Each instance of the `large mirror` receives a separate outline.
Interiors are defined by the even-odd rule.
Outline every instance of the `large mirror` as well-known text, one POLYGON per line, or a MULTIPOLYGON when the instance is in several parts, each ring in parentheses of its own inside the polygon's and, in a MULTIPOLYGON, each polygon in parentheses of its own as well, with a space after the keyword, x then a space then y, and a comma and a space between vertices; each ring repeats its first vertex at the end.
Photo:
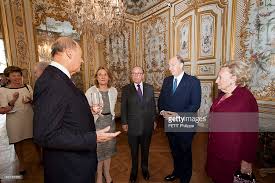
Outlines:
MULTIPOLYGON (((62 22, 50 17, 46 17, 45 21, 43 21, 40 25, 35 28, 36 33, 36 40, 35 44, 37 49, 37 58, 39 62, 42 61, 51 62, 52 58, 51 57, 51 44, 59 37, 63 36, 72 37, 81 47, 80 35, 73 27, 71 23, 67 21, 62 21, 62 22)), ((83 72, 84 68, 82 65, 81 70, 81 72, 76 74, 71 77, 73 81, 79 89, 84 90, 84 74, 83 72)))

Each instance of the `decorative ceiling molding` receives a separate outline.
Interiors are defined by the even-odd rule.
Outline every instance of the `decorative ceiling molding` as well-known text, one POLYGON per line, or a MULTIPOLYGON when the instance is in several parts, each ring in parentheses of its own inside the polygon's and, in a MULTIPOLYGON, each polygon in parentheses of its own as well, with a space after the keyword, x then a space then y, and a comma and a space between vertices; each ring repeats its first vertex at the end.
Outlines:
POLYGON ((146 11, 154 6, 159 3, 165 0, 128 0, 126 1, 127 7, 127 13, 134 15, 138 15, 146 11))

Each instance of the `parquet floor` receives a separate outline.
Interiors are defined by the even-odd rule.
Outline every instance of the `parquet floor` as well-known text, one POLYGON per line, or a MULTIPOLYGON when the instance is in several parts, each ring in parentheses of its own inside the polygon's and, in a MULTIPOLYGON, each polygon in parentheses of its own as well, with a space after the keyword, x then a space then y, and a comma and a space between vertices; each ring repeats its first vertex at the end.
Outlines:
MULTIPOLYGON (((6 132, 4 116, 0 116, 0 173, 1 183, 11 183, 15 182, 24 183, 43 183, 43 167, 39 162, 36 152, 33 145, 30 141, 24 143, 25 153, 25 159, 27 166, 27 174, 25 175, 23 180, 8 180, 2 179, 8 177, 6 176, 18 175, 17 170, 17 159, 12 145, 9 146, 6 132)), ((141 171, 139 171, 138 182, 141 183, 163 183, 163 177, 172 172, 172 164, 170 152, 167 139, 165 133, 163 132, 163 128, 158 127, 153 136, 150 151, 150 160, 149 165, 151 177, 149 181, 144 181, 142 177, 141 171)), ((117 148, 118 152, 116 156, 113 157, 111 167, 111 173, 114 183, 128 183, 131 168, 130 153, 127 141, 127 135, 124 133, 117 138, 117 148)), ((209 183, 208 179, 204 171, 204 167, 206 160, 206 153, 207 133, 198 133, 195 137, 193 143, 193 175, 190 183, 209 183)), ((275 183, 275 175, 267 175, 264 179, 259 176, 257 178, 259 183, 275 183)), ((257 176, 257 174, 257 168, 255 170, 257 176)))

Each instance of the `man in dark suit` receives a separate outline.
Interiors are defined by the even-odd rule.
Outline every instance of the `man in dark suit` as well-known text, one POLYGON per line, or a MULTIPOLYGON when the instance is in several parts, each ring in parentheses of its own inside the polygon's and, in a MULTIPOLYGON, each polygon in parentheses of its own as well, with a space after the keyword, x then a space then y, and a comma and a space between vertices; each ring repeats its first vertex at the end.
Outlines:
POLYGON ((149 150, 151 139, 153 129, 156 127, 155 119, 156 109, 154 97, 154 91, 153 86, 143 82, 144 77, 144 73, 142 67, 133 67, 131 74, 133 83, 127 85, 123 87, 122 91, 121 106, 121 120, 124 131, 128 131, 128 141, 131 151, 132 162, 132 166, 130 178, 130 183, 135 183, 137 178, 138 168, 138 161, 139 143, 141 146, 141 163, 142 173, 145 180, 149 180, 150 176, 148 168, 148 162, 149 150))
MULTIPOLYGON (((201 92, 200 81, 196 77, 186 74, 183 69, 184 63, 183 59, 179 56, 175 56, 169 60, 169 69, 172 75, 164 79, 163 84, 159 98, 159 102, 158 105, 160 113, 163 117, 167 119, 168 117, 177 113, 196 113, 200 106, 201 98, 201 92)), ((192 173, 192 153, 191 151, 192 141, 194 133, 191 131, 187 132, 171 132, 167 133, 169 143, 171 150, 174 163, 174 168, 173 173, 165 177, 165 181, 173 181, 177 178, 180 178, 180 183, 189 183, 192 173)))
POLYGON ((52 56, 54 60, 45 70, 36 82, 34 92, 34 141, 38 144, 43 147, 44 169, 44 182, 47 183, 94 183, 97 164, 96 147, 96 141, 100 142, 110 140, 120 133, 107 133, 110 127, 96 132, 93 119, 88 102, 83 92, 76 88, 70 78, 72 74, 79 72, 82 61, 81 57, 82 53, 80 46, 73 39, 65 37, 60 37, 52 46, 52 56))

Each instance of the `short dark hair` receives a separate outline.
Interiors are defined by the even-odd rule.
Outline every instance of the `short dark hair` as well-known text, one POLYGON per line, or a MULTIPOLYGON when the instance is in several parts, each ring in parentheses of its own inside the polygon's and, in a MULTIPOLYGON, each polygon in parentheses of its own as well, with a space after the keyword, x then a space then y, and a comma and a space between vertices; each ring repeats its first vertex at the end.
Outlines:
POLYGON ((15 72, 20 73, 21 77, 23 74, 22 73, 22 69, 16 66, 8 66, 4 71, 4 73, 5 77, 9 77, 10 74, 15 72))
POLYGON ((95 74, 95 77, 94 82, 97 88, 99 87, 99 83, 97 79, 97 75, 100 69, 101 70, 105 70, 106 71, 109 78, 107 86, 109 87, 107 88, 110 88, 112 84, 113 78, 113 77, 110 71, 107 67, 101 66, 97 69, 97 70, 95 74))
POLYGON ((176 55, 176 57, 179 62, 184 64, 184 60, 183 59, 180 55, 176 55))
POLYGON ((65 49, 70 48, 76 48, 77 46, 77 42, 72 39, 73 38, 67 37, 61 37, 59 38, 52 44, 51 49, 51 56, 54 57, 56 53, 63 52, 65 49))

